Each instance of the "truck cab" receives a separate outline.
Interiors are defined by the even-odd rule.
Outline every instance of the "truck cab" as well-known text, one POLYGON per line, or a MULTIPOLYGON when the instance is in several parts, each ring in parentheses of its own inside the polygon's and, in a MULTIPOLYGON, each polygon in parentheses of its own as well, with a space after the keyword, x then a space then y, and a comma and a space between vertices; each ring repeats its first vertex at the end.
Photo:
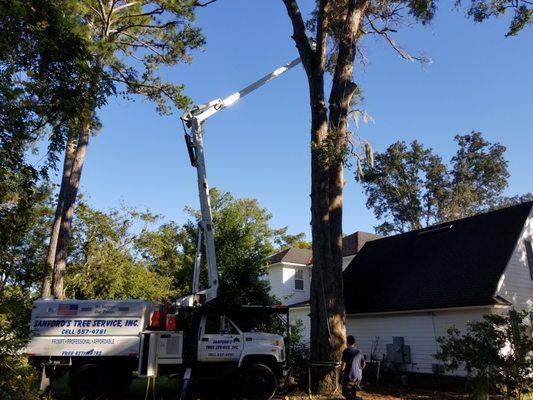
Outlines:
POLYGON ((283 363, 285 360, 284 338, 280 335, 260 332, 244 332, 226 315, 208 314, 202 316, 199 329, 199 338, 197 354, 197 360, 200 362, 238 362, 240 366, 246 357, 262 355, 276 363, 283 363))
POLYGON ((277 317, 289 311, 285 308, 273 307, 255 307, 221 308, 204 306, 179 309, 176 314, 167 315, 165 331, 144 331, 140 354, 139 375, 149 377, 177 373, 185 376, 185 369, 190 369, 191 381, 197 383, 207 380, 220 379, 237 383, 241 395, 247 398, 268 399, 272 397, 286 370, 285 338, 280 334, 260 332, 260 328, 265 325, 266 319, 270 318, 267 326, 272 326, 272 321, 277 321, 278 331, 288 329, 287 319, 277 317))

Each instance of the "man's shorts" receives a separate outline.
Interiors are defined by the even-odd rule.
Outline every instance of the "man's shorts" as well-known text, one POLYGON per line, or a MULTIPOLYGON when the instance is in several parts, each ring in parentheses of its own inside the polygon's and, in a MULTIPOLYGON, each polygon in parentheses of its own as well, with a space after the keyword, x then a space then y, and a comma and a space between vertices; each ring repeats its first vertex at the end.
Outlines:
POLYGON ((349 380, 343 384, 342 391, 342 395, 348 400, 355 400, 356 398, 356 391, 361 389, 360 388, 360 382, 356 380, 349 380))

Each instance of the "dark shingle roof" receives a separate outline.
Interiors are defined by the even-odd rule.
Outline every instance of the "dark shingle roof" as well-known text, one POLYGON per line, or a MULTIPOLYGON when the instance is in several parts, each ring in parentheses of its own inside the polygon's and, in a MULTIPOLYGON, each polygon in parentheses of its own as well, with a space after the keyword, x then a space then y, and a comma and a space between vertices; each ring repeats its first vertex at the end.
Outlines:
POLYGON ((343 250, 342 248, 343 257, 354 255, 360 251, 366 242, 378 239, 384 236, 360 231, 358 231, 350 235, 345 236, 343 239, 343 250))
POLYGON ((312 251, 309 249, 293 248, 289 248, 271 256, 269 260, 269 264, 273 264, 281 262, 285 262, 298 264, 302 264, 306 265, 310 263, 312 259, 312 251))
POLYGON ((367 243, 346 269, 344 275, 344 294, 347 313, 363 313, 430 309, 496 304, 501 301, 494 298, 498 282, 506 266, 533 205, 533 201, 515 206, 419 230, 377 240, 367 243))
MULTIPOLYGON (((299 264, 312 264, 312 249, 303 249, 294 247, 279 252, 271 256, 269 260, 269 265, 281 262, 285 262, 299 264)), ((354 255, 361 250, 364 244, 368 241, 383 237, 380 235, 358 231, 343 238, 343 257, 354 255)))

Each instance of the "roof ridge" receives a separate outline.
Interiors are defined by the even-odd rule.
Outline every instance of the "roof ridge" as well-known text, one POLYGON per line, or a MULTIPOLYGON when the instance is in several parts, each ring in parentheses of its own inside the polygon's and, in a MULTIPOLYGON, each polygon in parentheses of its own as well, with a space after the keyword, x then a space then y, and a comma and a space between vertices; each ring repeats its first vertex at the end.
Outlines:
POLYGON ((533 206, 533 200, 509 206, 491 210, 482 212, 468 216, 444 222, 439 223, 414 230, 399 233, 394 235, 388 236, 384 236, 380 239, 376 239, 375 241, 392 238, 396 238, 401 236, 413 234, 417 234, 422 232, 429 231, 450 225, 467 220, 471 220, 488 216, 506 211, 510 209, 523 207, 527 209, 526 205, 532 208, 533 206))

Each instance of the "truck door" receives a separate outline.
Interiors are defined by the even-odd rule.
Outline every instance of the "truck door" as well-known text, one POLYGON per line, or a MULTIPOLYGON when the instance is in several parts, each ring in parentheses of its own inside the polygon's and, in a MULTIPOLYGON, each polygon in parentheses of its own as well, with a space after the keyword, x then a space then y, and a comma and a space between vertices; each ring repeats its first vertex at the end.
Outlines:
POLYGON ((217 315, 204 315, 201 320, 198 347, 198 361, 217 362, 231 362, 238 361, 242 352, 244 339, 242 333, 230 319, 225 316, 217 315))

